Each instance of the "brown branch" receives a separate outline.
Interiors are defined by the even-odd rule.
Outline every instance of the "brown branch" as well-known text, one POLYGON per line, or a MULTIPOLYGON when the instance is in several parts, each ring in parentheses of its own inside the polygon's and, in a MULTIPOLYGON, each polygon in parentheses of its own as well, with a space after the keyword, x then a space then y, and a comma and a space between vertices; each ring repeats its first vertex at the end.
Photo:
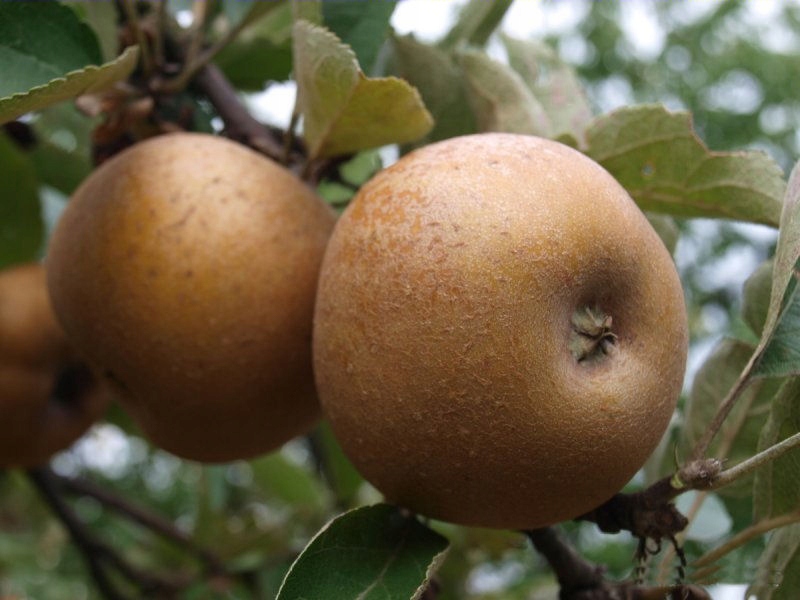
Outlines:
POLYGON ((228 137, 255 149, 276 161, 280 161, 284 156, 284 150, 282 140, 274 135, 269 128, 254 118, 243 104, 235 90, 220 69, 212 64, 208 64, 199 71, 195 78, 195 82, 203 91, 225 124, 225 133, 228 137))
POLYGON ((623 530, 629 531, 636 537, 642 539, 652 539, 658 542, 664 539, 668 539, 684 529, 688 523, 686 519, 671 502, 676 496, 687 490, 675 486, 672 477, 667 477, 658 481, 643 491, 631 494, 617 494, 605 503, 577 519, 595 522, 604 533, 616 533, 623 530))
POLYGON ((543 555, 554 572, 561 589, 560 595, 561 599, 574 597, 586 590, 594 590, 604 585, 603 568, 590 563, 580 556, 552 526, 524 532, 538 552, 543 555))
POLYGON ((75 545, 81 553, 87 565, 99 593, 108 600, 122 600, 127 598, 117 591, 109 579, 100 557, 106 550, 103 544, 88 532, 79 518, 58 494, 48 468, 28 470, 28 477, 45 502, 59 519, 67 530, 75 545))
POLYGON ((187 534, 159 515, 152 513, 130 503, 126 500, 87 480, 79 478, 64 477, 53 474, 60 486, 66 491, 73 494, 90 496, 99 502, 104 506, 174 542, 196 556, 205 563, 208 571, 212 574, 222 574, 226 572, 223 563, 215 554, 200 546, 187 534))
POLYGON ((28 470, 28 477, 43 499, 66 528, 76 546, 82 554, 100 593, 109 600, 123 600, 127 597, 116 589, 111 581, 106 567, 110 566, 125 577, 147 595, 157 591, 172 590, 176 588, 174 583, 145 572, 128 563, 111 547, 89 532, 84 523, 71 507, 60 496, 58 482, 54 473, 47 466, 28 470))
POLYGON ((145 76, 149 76, 153 71, 154 66, 147 38, 141 26, 134 0, 121 0, 121 6, 124 12, 125 19, 132 32, 137 43, 139 45, 141 66, 145 76))
POLYGON ((707 592, 698 586, 680 584, 672 586, 645 586, 630 582, 609 582, 603 578, 603 568, 589 562, 579 555, 553 527, 524 531, 534 546, 544 557, 555 573, 560 589, 559 600, 711 600, 707 592))

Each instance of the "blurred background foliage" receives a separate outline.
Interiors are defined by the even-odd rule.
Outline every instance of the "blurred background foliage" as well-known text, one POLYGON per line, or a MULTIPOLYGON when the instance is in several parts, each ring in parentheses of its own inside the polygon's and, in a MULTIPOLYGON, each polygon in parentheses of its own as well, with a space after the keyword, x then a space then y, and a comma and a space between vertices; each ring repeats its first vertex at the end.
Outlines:
MULTIPOLYGON (((753 0, 698 1, 516 0, 538 7, 525 13, 540 22, 520 23, 512 8, 500 28, 519 38, 521 29, 553 46, 577 71, 598 114, 625 105, 652 101, 691 111, 699 134, 712 150, 764 149, 788 172, 800 150, 800 98, 795 90, 800 76, 800 3, 753 0)), ((248 574, 236 583, 202 584, 185 597, 273 598, 290 562, 322 524, 346 507, 379 500, 379 495, 356 475, 325 427, 274 454, 252 462, 210 467, 181 461, 148 445, 123 413, 113 409, 106 422, 70 450, 56 457, 52 466, 59 475, 85 477, 166 518, 224 559, 231 569, 248 574)), ((680 222, 681 235, 676 254, 688 300, 693 340, 687 389, 697 368, 725 332, 747 337, 747 327, 740 316, 743 282, 772 251, 777 233, 766 227, 702 220, 680 222)), ((79 554, 22 473, 0 471, 0 598, 75 599, 95 597, 79 554)), ((453 547, 439 574, 442 600, 551 598, 557 589, 543 562, 519 535, 432 524, 451 539, 453 547)), ((34 165, 41 175, 58 163, 57 176, 41 176, 54 184, 42 193, 45 216, 55 214, 64 197, 91 167, 88 137, 92 124, 66 104, 43 111, 32 124, 41 141, 34 152, 34 165)), ((97 501, 83 495, 74 505, 78 514, 107 541, 143 568, 196 574, 204 571, 203 563, 152 532, 108 511, 97 501)), ((688 534, 687 555, 696 556, 752 517, 752 501, 735 495, 723 502, 707 503, 705 515, 688 534)), ((610 577, 630 577, 635 543, 627 535, 601 536, 593 525, 569 523, 565 529, 589 559, 608 565, 610 577)), ((245 61, 264 61, 264 44, 275 49, 274 60, 265 62, 266 77, 286 77, 291 63, 287 39, 276 26, 263 41, 254 33, 219 56, 219 63, 235 69, 245 61)), ((763 545, 758 541, 726 559, 715 579, 722 582, 747 582, 763 545)), ((254 104, 276 102, 288 87, 269 82, 264 90, 257 79, 248 81, 254 104)), ((401 34, 410 31, 400 18, 419 2, 399 2, 393 23, 401 34)), ((75 3, 87 18, 102 20, 102 7, 75 3)), ((366 175, 376 168, 376 154, 360 159, 366 175)), ((184 18, 191 5, 174 0, 169 6, 184 18)), ((489 53, 503 59, 502 43, 491 37, 489 53)), ((462 3, 437 0, 454 17, 462 3)), ((631 490, 644 483, 641 476, 631 483, 631 490)))

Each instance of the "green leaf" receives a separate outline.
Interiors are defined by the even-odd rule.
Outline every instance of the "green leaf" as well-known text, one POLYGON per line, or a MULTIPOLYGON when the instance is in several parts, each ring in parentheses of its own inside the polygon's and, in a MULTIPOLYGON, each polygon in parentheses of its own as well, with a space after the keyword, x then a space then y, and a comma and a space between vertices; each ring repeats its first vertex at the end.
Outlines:
POLYGON ((744 283, 741 314, 743 319, 752 330, 756 336, 760 336, 765 324, 769 307, 773 272, 773 260, 767 260, 756 269, 744 283))
POLYGON ((800 589, 800 524, 796 524, 781 528, 773 533, 768 543, 765 551, 758 563, 756 579, 747 591, 747 598, 754 597, 760 600, 795 600, 800 589))
MULTIPOLYGON (((685 457, 704 432, 717 412, 719 404, 737 379, 752 355, 753 347, 737 340, 724 339, 718 345, 696 374, 685 408, 685 423, 681 431, 680 454, 685 457)), ((755 455, 758 446, 760 433, 767 419, 768 409, 781 383, 775 380, 755 381, 747 387, 727 418, 709 450, 708 455, 728 459, 731 465, 755 455), (722 439, 732 444, 726 456, 718 456, 722 439)), ((721 496, 741 497, 752 494, 752 477, 744 477, 716 492, 721 496)))
POLYGON ((193 535, 200 544, 209 544, 212 540, 216 542, 225 523, 228 498, 228 485, 225 479, 225 467, 221 465, 198 465, 200 479, 195 485, 194 498, 196 502, 194 518, 194 526, 193 535))
POLYGON ((584 151, 608 170, 628 191, 643 210, 667 213, 675 216, 724 218, 776 226, 779 222, 785 185, 780 168, 767 154, 758 151, 727 153, 710 152, 693 131, 690 114, 685 112, 673 113, 658 105, 643 105, 623 108, 595 119, 586 132, 587 145, 584 151))
POLYGON ((355 54, 332 33, 300 19, 294 26, 294 71, 298 89, 298 105, 304 118, 304 134, 311 158, 341 155, 387 144, 411 142, 425 135, 433 125, 432 118, 425 108, 418 92, 405 81, 395 78, 367 78, 359 68, 355 54))
POLYGON ((389 30, 389 20, 397 4, 397 0, 383 0, 370 2, 347 0, 328 0, 322 3, 322 12, 325 25, 345 43, 351 47, 355 54, 359 63, 364 71, 371 72, 389 30))
POLYGON ((756 374, 770 375, 785 372, 795 372, 797 368, 797 348, 787 336, 797 328, 797 305, 796 288, 790 289, 790 283, 797 278, 798 263, 800 263, 800 162, 793 169, 786 191, 780 222, 780 231, 774 259, 773 278, 769 309, 759 345, 759 351, 771 352, 772 358, 763 357, 756 369, 756 374), (782 330, 777 349, 769 350, 773 334, 777 333, 776 328, 782 330), (787 322, 779 326, 779 320, 783 323, 784 318, 787 322))
POLYGON ((110 2, 100 2, 73 1, 62 3, 71 8, 91 27, 95 34, 101 50, 102 62, 113 60, 118 55, 119 35, 117 21, 118 15, 114 4, 110 2))
POLYGON ((342 164, 339 168, 340 175, 344 181, 354 186, 359 187, 363 184, 382 168, 382 161, 379 153, 373 150, 369 150, 358 154, 348 161, 342 164))
POLYGON ((361 476, 344 453, 327 422, 323 422, 315 432, 315 440, 319 445, 325 461, 325 470, 331 485, 334 489, 337 498, 340 504, 345 506, 353 502, 364 481, 361 476))
POLYGON ((43 141, 38 143, 31 154, 37 177, 41 183, 51 186, 66 195, 70 195, 92 170, 91 163, 76 154, 50 142, 43 141))
POLYGON ((41 249, 44 235, 44 227, 42 219, 35 170, 30 158, 22 151, 0 130, 0 269, 10 265, 35 259, 41 249))
POLYGON ((470 45, 480 47, 484 46, 491 35, 499 25, 513 1, 514 0, 495 0, 487 2, 486 0, 472 0, 463 6, 454 25, 440 44, 444 48, 452 48, 464 45, 470 45))
POLYGON ((450 54, 436 47, 416 41, 412 35, 399 37, 395 35, 391 38, 395 71, 398 75, 409 82, 418 89, 426 106, 434 118, 435 125, 424 141, 431 142, 476 132, 475 119, 470 105, 467 100, 466 82, 464 74, 450 54))
POLYGON ((323 25, 323 0, 303 0, 301 1, 295 1, 291 2, 293 17, 295 21, 303 20, 319 26, 323 25))
MULTIPOLYGON (((138 58, 138 47, 133 46, 126 49, 117 59, 99 66, 89 66, 57 76, 45 84, 13 95, 0 98, 0 123, 11 120, 28 112, 40 109, 55 103, 89 93, 100 91, 129 76, 136 66, 138 58)), ((0 6, 7 4, 26 4, 24 3, 4 3, 0 6)))
POLYGON ((101 53, 97 38, 89 26, 80 20, 74 11, 56 2, 1 2, 0 7, 0 62, 3 66, 3 76, 0 80, 0 98, 16 94, 44 84, 69 72, 82 69, 88 65, 96 65, 102 62, 101 53))
POLYGON ((338 210, 343 210, 352 199, 356 193, 356 189, 336 181, 322 180, 317 187, 317 192, 324 201, 333 207, 338 210))
POLYGON ((754 376, 771 377, 784 377, 794 375, 800 375, 800 286, 797 285, 797 281, 800 276, 800 270, 795 270, 792 284, 787 292, 786 305, 764 350, 754 372, 754 376))
POLYGON ((549 137, 551 130, 550 124, 544 109, 518 74, 509 67, 494 60, 482 52, 471 50, 459 51, 459 60, 467 80, 469 97, 480 130, 508 132, 549 137))
POLYGON ((307 469, 289 460, 280 452, 274 452, 251 462, 255 480, 260 488, 264 490, 271 496, 297 509, 318 510, 325 508, 329 503, 329 495, 320 481, 307 469))
POLYGON ((674 219, 666 215, 654 213, 649 213, 645 215, 649 222, 661 239, 670 254, 674 254, 680 235, 680 231, 674 219))
MULTIPOLYGON (((268 81, 280 81, 288 79, 292 68, 292 58, 291 43, 293 19, 292 12, 292 3, 277 4, 268 14, 262 16, 254 23, 246 28, 215 57, 215 62, 225 74, 234 86, 241 90, 256 91, 262 90, 268 81)), ((270 6, 274 3, 257 1, 256 6, 270 6)), ((238 4, 225 2, 225 6, 238 4)))
POLYGON ((548 44, 534 40, 519 40, 503 35, 502 38, 507 51, 510 66, 519 74, 542 106, 549 119, 553 136, 569 135, 583 145, 584 133, 593 116, 584 88, 572 67, 563 62, 555 51, 548 44))
POLYGON ((383 504, 355 509, 336 518, 323 528, 309 543, 292 566, 281 587, 277 600, 394 600, 419 598, 429 578, 443 560, 448 544, 447 540, 420 523, 415 517, 405 514, 395 507, 383 504))
POLYGON ((39 183, 53 187, 69 196, 74 190, 92 170, 91 141, 91 132, 99 119, 92 119, 79 112, 72 103, 62 103, 45 109, 37 114, 31 123, 37 141, 30 152, 36 171, 39 183))
MULTIPOLYGON (((791 451, 762 467, 756 472, 754 488, 754 515, 760 520, 784 514, 800 507, 800 452, 791 451)), ((800 379, 794 378, 785 382, 772 404, 768 419, 761 433, 757 451, 763 451, 800 431, 800 379)))

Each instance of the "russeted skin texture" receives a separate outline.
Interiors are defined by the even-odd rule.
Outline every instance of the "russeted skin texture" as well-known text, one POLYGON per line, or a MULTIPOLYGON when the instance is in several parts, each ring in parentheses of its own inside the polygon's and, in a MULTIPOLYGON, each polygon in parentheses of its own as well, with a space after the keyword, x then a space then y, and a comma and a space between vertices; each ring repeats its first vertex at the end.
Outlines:
POLYGON ((680 392, 687 353, 687 320, 681 285, 669 253, 626 191, 601 167, 577 151, 556 142, 513 134, 482 134, 446 140, 412 152, 365 185, 337 223, 323 262, 315 312, 314 365, 321 404, 346 452, 363 475, 390 500, 431 517, 467 525, 527 530, 573 518, 599 505, 622 488, 654 449, 667 425, 680 392), (570 349, 573 314, 587 307, 612 317, 616 344, 596 360, 578 361, 570 349))
POLYGON ((127 410, 155 444, 181 457, 206 462, 221 462, 252 457, 272 450, 291 438, 308 430, 320 417, 311 368, 311 331, 314 299, 320 262, 335 219, 334 214, 306 185, 281 166, 232 141, 206 134, 182 133, 157 137, 136 145, 103 164, 75 192, 53 235, 47 262, 48 282, 56 313, 72 341, 116 387, 127 410))
POLYGON ((70 446, 105 412, 111 395, 94 379, 86 366, 82 365, 70 347, 53 313, 46 290, 44 269, 41 264, 32 263, 13 267, 0 272, 0 428, 0 467, 32 467, 45 463, 53 454, 70 446))

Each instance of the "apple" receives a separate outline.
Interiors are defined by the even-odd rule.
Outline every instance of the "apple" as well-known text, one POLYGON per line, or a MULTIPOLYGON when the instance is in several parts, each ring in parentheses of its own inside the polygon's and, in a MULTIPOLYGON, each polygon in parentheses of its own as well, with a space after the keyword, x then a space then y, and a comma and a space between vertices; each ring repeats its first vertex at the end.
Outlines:
POLYGON ((375 176, 361 190, 337 222, 322 264, 314 321, 314 364, 319 397, 335 434, 357 468, 387 499, 424 515, 461 524, 497 528, 532 529, 577 517, 607 500, 635 474, 663 436, 681 390, 687 351, 687 318, 681 284, 670 254, 629 195, 607 171, 583 154, 557 142, 524 135, 491 133, 449 139, 414 151, 375 176))
POLYGON ((177 133, 142 141, 104 163, 75 191, 53 235, 46 261, 49 286, 56 314, 73 343, 116 389, 121 403, 154 444, 181 457, 208 463, 250 458, 268 452, 311 428, 320 417, 311 366, 311 329, 318 270, 336 216, 309 187, 282 166, 233 141, 207 134, 177 133))

